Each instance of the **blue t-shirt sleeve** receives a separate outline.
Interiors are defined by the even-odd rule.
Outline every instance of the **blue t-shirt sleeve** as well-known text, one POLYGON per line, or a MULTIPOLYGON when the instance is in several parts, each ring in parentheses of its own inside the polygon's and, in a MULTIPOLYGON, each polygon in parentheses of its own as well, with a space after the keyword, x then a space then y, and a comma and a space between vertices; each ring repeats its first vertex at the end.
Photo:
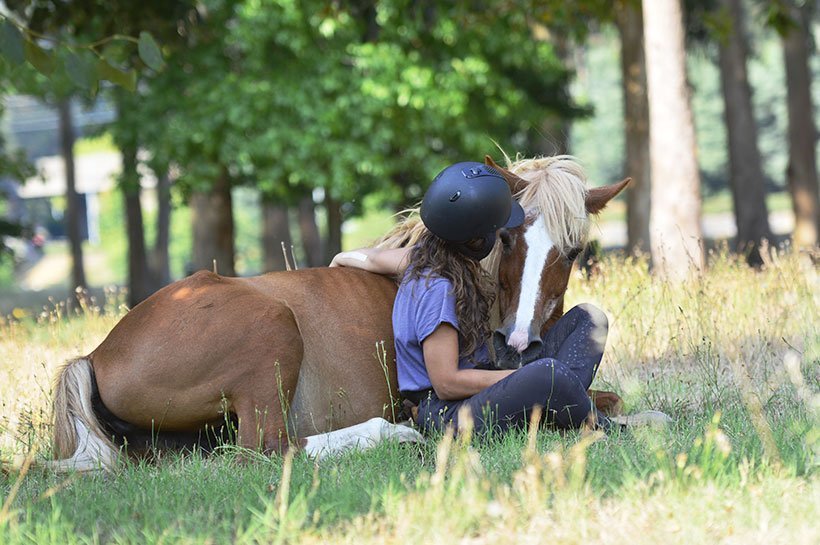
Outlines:
POLYGON ((427 337, 433 333, 440 324, 448 323, 458 330, 459 328, 456 312, 456 300, 451 288, 451 283, 445 279, 437 279, 430 282, 429 286, 425 286, 425 280, 421 280, 416 287, 416 299, 417 305, 415 310, 416 318, 415 322, 416 328, 416 333, 419 343, 423 342, 427 337))

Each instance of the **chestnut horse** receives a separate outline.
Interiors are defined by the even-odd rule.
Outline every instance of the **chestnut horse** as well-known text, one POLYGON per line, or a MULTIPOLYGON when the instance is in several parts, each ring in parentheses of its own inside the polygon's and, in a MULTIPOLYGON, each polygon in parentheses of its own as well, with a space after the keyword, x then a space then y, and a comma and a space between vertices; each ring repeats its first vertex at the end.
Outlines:
MULTIPOLYGON (((237 425, 235 442, 244 447, 272 452, 298 446, 318 457, 351 447, 362 447, 388 437, 410 442, 422 439, 415 430, 383 420, 395 420, 398 396, 391 323, 392 304, 397 287, 392 279, 358 270, 341 268, 317 268, 236 279, 202 271, 163 288, 127 313, 92 353, 68 362, 57 378, 54 403, 54 469, 94 470, 113 466, 123 442, 134 452, 157 446, 183 447, 201 443, 209 432, 237 425)), ((504 233, 484 265, 498 281, 494 346, 499 367, 517 367, 535 359, 539 337, 563 312, 563 300, 573 260, 586 241, 590 214, 597 214, 629 181, 587 190, 583 171, 571 157, 562 156, 518 161, 505 170, 487 158, 487 163, 500 171, 527 212, 528 218, 523 226, 504 233)), ((404 221, 381 241, 383 248, 412 244, 423 227, 415 216, 404 221)))

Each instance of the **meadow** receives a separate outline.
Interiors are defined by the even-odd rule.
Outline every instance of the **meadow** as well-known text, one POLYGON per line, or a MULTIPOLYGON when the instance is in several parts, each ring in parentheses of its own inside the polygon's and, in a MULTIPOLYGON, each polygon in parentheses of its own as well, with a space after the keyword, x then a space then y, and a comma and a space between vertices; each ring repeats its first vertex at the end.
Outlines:
MULTIPOLYGON (((645 260, 608 255, 587 274, 579 270, 571 280, 566 309, 583 301, 603 307, 610 318, 610 337, 595 388, 615 390, 624 397, 628 412, 652 408, 668 412, 675 423, 664 429, 635 429, 603 435, 537 429, 482 440, 444 435, 417 447, 386 443, 365 453, 351 453, 317 464, 300 455, 268 458, 245 454, 243 463, 230 446, 213 456, 165 454, 150 462, 128 462, 110 474, 90 476, 52 475, 35 468, 0 474, 0 543, 419 543, 764 543, 814 544, 820 542, 820 494, 817 470, 820 457, 820 323, 817 269, 792 253, 773 252, 762 271, 754 271, 724 251, 711 254, 709 272, 692 281, 672 285, 651 276, 645 260)), ((37 312, 0 321, 0 459, 49 456, 49 404, 51 383, 60 362, 95 348, 124 311, 122 294, 110 290, 103 301, 92 301, 80 317, 56 302, 37 312)))

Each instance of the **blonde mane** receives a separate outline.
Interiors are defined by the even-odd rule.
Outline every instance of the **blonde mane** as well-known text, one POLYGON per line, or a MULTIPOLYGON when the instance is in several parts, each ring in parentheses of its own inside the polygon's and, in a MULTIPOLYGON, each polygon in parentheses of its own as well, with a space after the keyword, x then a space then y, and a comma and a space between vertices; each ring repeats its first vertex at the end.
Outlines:
MULTIPOLYGON (((527 185, 515 195, 528 215, 540 214, 543 218, 547 233, 558 251, 566 256, 572 249, 582 247, 586 242, 590 225, 585 202, 587 193, 585 172, 574 157, 566 155, 558 156, 511 160, 507 158, 508 170, 525 181, 527 185)), ((376 242, 376 248, 397 248, 415 245, 425 228, 419 218, 419 207, 404 210, 398 215, 401 219, 389 232, 376 242)), ((487 270, 496 278, 498 257, 500 244, 497 243, 493 251, 483 263, 487 270)))
POLYGON ((586 185, 586 173, 574 157, 566 155, 561 156, 518 159, 507 166, 509 170, 529 183, 515 195, 528 213, 535 212, 543 217, 547 233, 557 249, 562 255, 566 255, 573 249, 582 247, 586 243, 590 226, 590 222, 586 207, 586 199, 588 191, 586 185))

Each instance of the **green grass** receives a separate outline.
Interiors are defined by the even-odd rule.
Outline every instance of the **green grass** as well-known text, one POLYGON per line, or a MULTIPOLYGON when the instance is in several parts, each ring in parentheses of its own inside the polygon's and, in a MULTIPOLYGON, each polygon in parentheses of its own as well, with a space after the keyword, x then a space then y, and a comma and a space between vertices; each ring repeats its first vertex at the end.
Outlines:
MULTIPOLYGON (((671 413, 676 423, 664 430, 639 429, 598 437, 542 429, 531 439, 523 432, 472 442, 433 438, 423 447, 385 444, 365 453, 351 453, 316 465, 302 456, 238 459, 234 449, 214 456, 165 454, 155 463, 127 463, 108 476, 60 477, 34 470, 20 477, 15 472, 0 478, 0 543, 257 543, 286 542, 383 543, 476 541, 481 542, 543 542, 545 536, 556 542, 689 543, 693 542, 817 543, 820 490, 816 474, 820 439, 817 414, 820 359, 817 272, 792 255, 776 255, 762 272, 754 272, 726 254, 712 254, 710 271, 701 280, 669 285, 650 276, 643 260, 605 258, 591 278, 573 275, 567 305, 589 300, 608 311, 611 335, 596 386, 621 392, 630 411, 653 408, 671 413)), ((31 447, 48 454, 48 403, 51 379, 60 361, 95 347, 122 313, 122 299, 113 291, 101 305, 105 313, 92 310, 83 317, 68 316, 60 304, 38 317, 0 323, 0 458, 24 455, 31 447)))
POLYGON ((97 136, 91 137, 84 137, 77 140, 74 147, 75 155, 82 155, 96 153, 120 153, 114 142, 110 133, 106 132, 97 136))

